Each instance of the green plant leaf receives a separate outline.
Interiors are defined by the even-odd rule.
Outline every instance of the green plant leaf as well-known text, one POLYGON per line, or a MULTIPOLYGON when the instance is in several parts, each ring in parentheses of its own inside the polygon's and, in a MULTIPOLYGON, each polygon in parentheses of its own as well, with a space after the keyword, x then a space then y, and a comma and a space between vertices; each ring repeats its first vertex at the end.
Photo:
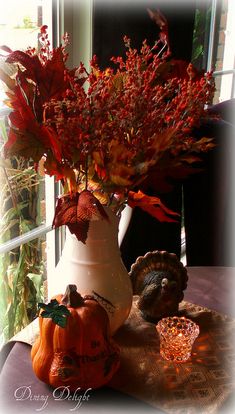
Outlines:
POLYGON ((42 273, 37 274, 35 273, 28 273, 27 277, 33 282, 35 288, 37 293, 36 298, 37 296, 37 302, 40 302, 42 299, 43 301, 43 290, 44 292, 43 284, 44 280, 43 275, 42 273))
POLYGON ((43 310, 41 313, 41 317, 46 318, 51 318, 53 322, 63 328, 65 328, 65 327, 67 323, 67 318, 70 314, 70 312, 65 305, 60 305, 58 301, 56 299, 52 299, 48 304, 40 303, 38 304, 38 308, 43 310))

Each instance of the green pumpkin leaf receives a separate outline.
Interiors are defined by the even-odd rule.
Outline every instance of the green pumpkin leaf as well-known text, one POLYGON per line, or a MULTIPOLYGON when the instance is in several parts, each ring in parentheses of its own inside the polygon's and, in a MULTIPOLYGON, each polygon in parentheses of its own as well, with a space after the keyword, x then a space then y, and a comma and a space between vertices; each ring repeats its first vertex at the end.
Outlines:
POLYGON ((59 306, 59 304, 57 300, 56 299, 52 299, 50 302, 50 303, 47 304, 43 303, 38 303, 38 308, 41 309, 46 309, 44 310, 48 309, 49 310, 51 308, 55 308, 59 306))
POLYGON ((67 317, 65 315, 59 316, 61 315, 57 315, 55 314, 52 318, 53 322, 59 326, 63 328, 65 328, 67 323, 67 317))
POLYGON ((41 317, 46 318, 51 318, 54 323, 63 328, 65 328, 67 323, 67 318, 70 314, 70 312, 65 305, 60 305, 58 301, 56 299, 52 299, 48 304, 40 303, 38 304, 38 308, 43 310, 40 315, 41 317))

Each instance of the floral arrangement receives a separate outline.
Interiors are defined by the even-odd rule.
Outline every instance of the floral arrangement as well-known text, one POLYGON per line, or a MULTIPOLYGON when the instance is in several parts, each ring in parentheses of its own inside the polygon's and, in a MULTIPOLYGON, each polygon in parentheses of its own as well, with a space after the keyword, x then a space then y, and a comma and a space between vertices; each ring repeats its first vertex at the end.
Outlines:
POLYGON ((111 67, 104 70, 100 69, 95 56, 91 59, 89 73, 83 64, 71 70, 66 67, 68 36, 64 37, 62 45, 51 50, 46 26, 42 26, 40 36, 41 47, 39 51, 29 47, 26 51, 12 51, 7 47, 2 47, 7 55, 5 63, 16 65, 16 75, 11 77, 1 70, 1 78, 8 87, 7 103, 12 109, 9 118, 9 129, 8 140, 3 148, 5 157, 20 155, 28 159, 32 159, 40 173, 52 175, 63 184, 64 194, 58 199, 53 224, 56 228, 65 223, 80 241, 85 242, 90 220, 102 217, 107 218, 104 206, 109 206, 116 214, 126 203, 132 207, 139 206, 160 220, 175 221, 177 215, 161 203, 159 198, 146 196, 141 190, 141 185, 151 171, 155 168, 190 165, 198 160, 198 153, 210 149, 213 145, 210 139, 204 138, 197 140, 192 136, 192 130, 207 113, 204 106, 211 101, 214 90, 214 83, 211 73, 199 74, 192 65, 170 59, 169 50, 162 50, 162 39, 158 40, 151 49, 145 40, 139 52, 131 47, 130 40, 125 36, 126 57, 112 57, 111 67))

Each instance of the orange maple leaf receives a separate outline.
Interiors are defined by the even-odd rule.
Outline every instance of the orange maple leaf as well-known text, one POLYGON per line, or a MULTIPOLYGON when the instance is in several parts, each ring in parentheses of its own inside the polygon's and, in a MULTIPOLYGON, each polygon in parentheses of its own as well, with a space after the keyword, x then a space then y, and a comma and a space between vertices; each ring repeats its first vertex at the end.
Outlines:
POLYGON ((179 216, 179 214, 171 210, 164 205, 158 197, 154 197, 146 195, 141 191, 139 190, 137 193, 132 191, 129 192, 128 197, 128 205, 133 208, 135 207, 139 207, 157 219, 161 222, 177 222, 177 220, 170 216, 179 216))
POLYGON ((109 219, 103 207, 97 198, 88 190, 85 190, 80 193, 76 192, 77 193, 67 194, 58 199, 56 207, 55 214, 52 226, 56 228, 62 225, 67 225, 71 233, 76 235, 77 239, 85 244, 89 228, 89 224, 91 220, 96 219, 109 219))

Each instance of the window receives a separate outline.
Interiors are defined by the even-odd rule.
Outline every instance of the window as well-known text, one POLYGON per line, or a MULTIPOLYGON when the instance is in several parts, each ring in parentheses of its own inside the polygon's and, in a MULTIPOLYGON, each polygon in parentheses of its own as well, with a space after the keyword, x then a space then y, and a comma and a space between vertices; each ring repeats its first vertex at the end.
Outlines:
MULTIPOLYGON (((1 220, 0 243, 0 344, 2 344, 30 322, 35 317, 37 309, 37 302, 42 301, 44 294, 44 282, 50 275, 59 259, 64 241, 65 229, 52 231, 51 225, 54 214, 55 199, 60 192, 59 186, 55 184, 53 178, 41 176, 35 172, 32 164, 26 163, 23 159, 14 157, 11 161, 0 158, 0 182, 2 190, 0 194, 0 216, 1 220)), ((5 44, 14 50, 19 49, 25 50, 28 45, 38 47, 38 33, 41 25, 46 24, 51 31, 48 36, 53 40, 53 45, 59 44, 62 35, 67 31, 71 35, 70 59, 68 63, 72 66, 79 65, 81 60, 88 64, 91 52, 91 33, 92 1, 48 0, 22 0, 19 9, 17 0, 10 0, 0 7, 5 9, 0 11, 0 45, 5 44)), ((0 146, 2 147, 7 138, 7 117, 9 110, 4 102, 6 98, 5 91, 0 88, 0 120, 1 124, 0 135, 0 146)), ((2 57, 0 63, 4 66, 4 57, 2 57)))
MULTIPOLYGON (((213 70, 216 86, 216 90, 212 104, 217 104, 221 102, 235 97, 235 48, 234 46, 235 32, 234 18, 235 14, 235 4, 234 0, 204 0, 203 2, 199 0, 196 7, 194 29, 193 41, 192 60, 195 66, 200 70, 213 70)), ((186 265, 185 246, 185 236, 184 227, 182 228, 181 243, 182 248, 181 250, 182 260, 186 265)), ((230 245, 234 245, 231 240, 230 245)))
MULTIPOLYGON (((52 198, 46 196, 50 190, 50 196, 54 185, 52 180, 45 180, 40 174, 36 173, 32 164, 21 157, 13 157, 9 160, 0 159, 1 165, 0 182, 1 186, 0 201, 0 243, 0 317, 1 345, 34 318, 37 310, 37 303, 43 296, 43 283, 46 278, 47 270, 47 238, 46 233, 51 230, 51 225, 48 201, 52 198)), ((38 47, 38 36, 39 28, 43 23, 52 28, 52 1, 38 0, 22 0, 20 7, 16 7, 17 1, 10 0, 0 6, 5 10, 0 10, 0 45, 6 45, 14 50, 27 48, 28 45, 38 47)), ((1 132, 0 145, 1 149, 6 140, 7 128, 7 115, 10 111, 5 102, 6 98, 5 91, 2 86, 0 93, 0 120, 1 132)), ((4 70, 4 57, 1 56, 1 66, 4 70)), ((10 75, 14 74, 14 65, 12 65, 10 75)))
POLYGON ((205 2, 198 2, 195 18, 195 24, 193 48, 193 58, 194 62, 199 69, 213 70, 216 84, 216 91, 213 103, 215 104, 235 97, 235 90, 234 86, 235 80, 235 50, 234 46, 235 30, 234 22, 235 8, 235 4, 233 0, 205 0, 205 2))
POLYGON ((233 0, 226 0, 218 1, 213 0, 212 5, 213 6, 212 10, 210 40, 208 58, 208 69, 214 68, 214 73, 217 91, 213 102, 216 103, 235 97, 234 85, 235 75, 235 52, 234 48, 235 28, 234 24, 235 4, 233 0))

